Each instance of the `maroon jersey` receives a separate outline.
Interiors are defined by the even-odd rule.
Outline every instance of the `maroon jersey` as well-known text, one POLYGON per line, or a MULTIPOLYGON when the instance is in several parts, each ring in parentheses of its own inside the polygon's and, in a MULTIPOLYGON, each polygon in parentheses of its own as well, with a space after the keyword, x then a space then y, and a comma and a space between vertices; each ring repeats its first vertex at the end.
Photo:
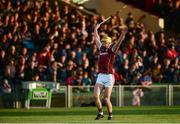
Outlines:
POLYGON ((100 51, 100 53, 98 65, 99 69, 99 73, 102 73, 113 74, 113 66, 115 59, 115 54, 112 50, 112 47, 108 48, 107 48, 103 46, 101 46, 100 51))

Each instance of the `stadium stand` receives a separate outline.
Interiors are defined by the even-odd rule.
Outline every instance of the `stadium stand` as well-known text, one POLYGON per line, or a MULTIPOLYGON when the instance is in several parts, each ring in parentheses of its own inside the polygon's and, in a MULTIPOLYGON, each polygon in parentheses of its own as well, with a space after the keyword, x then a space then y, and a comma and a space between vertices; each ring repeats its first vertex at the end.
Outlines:
MULTIPOLYGON (((35 80, 60 82, 63 85, 73 85, 77 86, 90 85, 94 85, 97 75, 97 68, 98 52, 93 35, 93 28, 95 24, 102 21, 105 17, 102 15, 97 15, 85 14, 78 10, 67 5, 63 4, 59 1, 55 0, 51 3, 47 0, 41 1, 34 1, 28 0, 12 2, 11 1, 1 0, 0 3, 0 71, 1 89, 9 91, 11 87, 19 95, 22 80, 23 81, 31 81, 35 80)), ((129 30, 125 40, 121 46, 115 64, 115 72, 117 84, 123 84, 128 85, 133 84, 137 84, 140 79, 147 70, 149 75, 152 80, 153 84, 180 84, 180 66, 179 62, 180 56, 180 39, 178 36, 169 38, 164 30, 155 33, 151 31, 147 31, 143 24, 135 22, 131 16, 128 16, 124 19, 118 16, 114 15, 109 22, 103 25, 100 29, 101 34, 106 33, 111 36, 114 42, 118 38, 121 26, 125 24, 128 26, 129 30)), ((171 22, 167 24, 173 24, 173 27, 178 27, 179 24, 171 22)), ((177 19, 179 14, 174 11, 173 14, 177 19)), ((179 5, 177 10, 179 11, 179 5)))
POLYGON ((180 33, 179 27, 180 27, 179 23, 180 19, 180 12, 179 14, 180 6, 180 1, 178 0, 116 0, 118 1, 126 3, 141 9, 150 13, 152 13, 156 15, 165 19, 165 29, 167 30, 171 30, 176 33, 180 33))

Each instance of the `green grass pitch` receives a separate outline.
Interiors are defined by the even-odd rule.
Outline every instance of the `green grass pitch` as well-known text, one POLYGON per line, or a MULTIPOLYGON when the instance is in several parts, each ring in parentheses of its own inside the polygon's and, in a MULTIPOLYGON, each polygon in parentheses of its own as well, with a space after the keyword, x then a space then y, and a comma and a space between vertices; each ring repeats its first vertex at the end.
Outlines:
POLYGON ((103 108, 104 110, 105 117, 101 120, 94 120, 95 116, 96 118, 97 111, 96 107, 83 107, 63 108, 56 108, 46 109, 34 108, 27 110, 29 109, 0 109, 0 123, 180 123, 180 106, 175 106, 171 107, 165 106, 150 106, 146 107, 142 106, 144 107, 113 107, 113 120, 109 121, 107 120, 108 114, 107 116, 107 111, 105 107, 103 108))

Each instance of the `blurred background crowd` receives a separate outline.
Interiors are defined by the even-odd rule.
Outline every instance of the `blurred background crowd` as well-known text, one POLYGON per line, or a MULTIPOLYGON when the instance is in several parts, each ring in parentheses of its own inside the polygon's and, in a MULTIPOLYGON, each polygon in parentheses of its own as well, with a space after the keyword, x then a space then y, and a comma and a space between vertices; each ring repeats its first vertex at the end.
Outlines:
POLYGON ((167 30, 171 30, 175 33, 180 33, 180 23, 179 25, 180 19, 180 1, 178 0, 116 0, 118 1, 122 1, 126 3, 130 4, 143 10, 147 11, 156 15, 165 19, 165 29, 167 30))
MULTIPOLYGON (((94 25, 105 19, 104 15, 87 15, 77 10, 65 5, 62 5, 56 0, 49 2, 49 0, 40 1, 23 0, 19 1, 1 0, 0 3, 0 79, 2 84, 5 88, 11 85, 20 86, 22 81, 49 81, 60 82, 61 85, 76 85, 80 86, 89 85, 94 85, 98 71, 98 50, 93 35, 94 25)), ((113 15, 109 22, 101 26, 99 31, 100 35, 107 34, 111 37, 113 41, 116 41, 120 35, 121 26, 127 25, 129 30, 124 41, 120 47, 114 66, 115 70, 114 74, 116 79, 116 84, 137 84, 140 82, 145 82, 152 81, 153 84, 180 84, 180 66, 179 62, 180 56, 180 38, 175 36, 171 37, 167 37, 165 29, 155 33, 150 30, 146 30, 146 28, 143 24, 134 21, 132 13, 128 12, 127 18, 122 18, 120 12, 113 15)), ((165 16, 161 12, 165 11, 158 10, 160 15, 165 16)), ((180 15, 177 12, 176 18, 180 15)), ((168 9, 177 9, 173 7, 168 9)))

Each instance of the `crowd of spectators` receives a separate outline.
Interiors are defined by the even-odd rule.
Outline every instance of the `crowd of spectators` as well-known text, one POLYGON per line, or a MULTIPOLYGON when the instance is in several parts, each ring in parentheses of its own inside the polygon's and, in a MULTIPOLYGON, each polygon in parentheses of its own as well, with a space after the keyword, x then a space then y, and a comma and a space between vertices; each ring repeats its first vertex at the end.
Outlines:
POLYGON ((180 1, 178 0, 159 0, 155 1, 153 8, 154 6, 154 13, 155 13, 159 16, 165 19, 165 25, 167 30, 171 30, 178 34, 180 34, 180 23, 179 25, 180 17, 180 1))
POLYGON ((116 1, 121 1, 132 5, 141 9, 149 12, 165 19, 165 26, 166 30, 168 30, 172 31, 176 34, 180 34, 180 23, 179 25, 180 19, 180 1, 178 0, 118 0, 116 1))
MULTIPOLYGON (((61 85, 76 85, 80 86, 89 85, 94 85, 97 76, 98 51, 93 35, 93 28, 95 24, 101 22, 105 17, 102 15, 86 15, 77 10, 64 5, 60 9, 58 0, 55 0, 50 3, 49 0, 45 0, 42 2, 28 0, 12 2, 11 1, 1 0, 0 3, 0 72, 1 82, 9 82, 9 84, 4 87, 11 85, 20 86, 22 81, 49 81, 60 82, 61 85)), ((163 30, 156 33, 151 31, 147 31, 143 24, 135 22, 130 13, 125 20, 119 15, 112 16, 109 22, 101 26, 99 31, 101 35, 105 33, 112 37, 113 41, 117 40, 120 34, 121 26, 127 25, 129 30, 125 40, 122 44, 118 53, 115 63, 115 70, 114 74, 116 78, 116 84, 137 84, 140 80, 147 81, 152 80, 153 83, 180 84, 180 63, 179 65, 180 39, 177 37, 170 37, 168 38, 163 30)))

